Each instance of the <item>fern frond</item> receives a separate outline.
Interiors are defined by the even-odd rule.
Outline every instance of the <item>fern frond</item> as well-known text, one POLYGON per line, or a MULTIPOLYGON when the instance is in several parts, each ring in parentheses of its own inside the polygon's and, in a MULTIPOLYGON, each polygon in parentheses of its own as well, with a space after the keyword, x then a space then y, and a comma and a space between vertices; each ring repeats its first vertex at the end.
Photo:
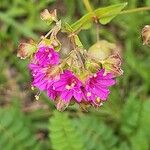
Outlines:
POLYGON ((145 135, 145 131, 144 133, 143 130, 139 129, 137 133, 135 133, 131 138, 130 136, 130 140, 131 150, 148 150, 149 148, 149 142, 148 144, 149 140, 145 135))
POLYGON ((99 150, 97 149, 103 150, 107 150, 111 149, 116 145, 118 140, 116 136, 114 134, 111 128, 107 126, 104 122, 100 121, 100 119, 97 119, 97 117, 91 115, 89 116, 82 116, 81 119, 77 120, 76 119, 76 123, 77 127, 84 137, 83 137, 86 149, 87 150, 99 150))
MULTIPOLYGON (((143 104, 143 108, 141 113, 141 117, 140 126, 141 128, 144 132, 148 138, 148 139, 150 139, 150 115, 149 117, 150 113, 150 99, 146 100, 143 104)), ((149 140, 149 144, 150 144, 150 140, 149 140)))
POLYGON ((121 132, 127 136, 129 136, 133 133, 135 132, 139 125, 140 120, 138 119, 140 119, 140 115, 142 107, 142 101, 141 101, 134 96, 135 95, 130 95, 123 109, 122 113, 121 124, 122 124, 121 128, 121 132))
POLYGON ((0 147, 3 150, 24 150, 28 149, 29 150, 35 148, 33 149, 38 149, 38 147, 36 139, 33 135, 30 129, 28 120, 22 113, 19 109, 9 108, 10 109, 4 108, 0 110, 0 147))
POLYGON ((84 150, 82 142, 79 134, 78 129, 75 128, 73 123, 75 123, 70 119, 69 119, 66 113, 59 112, 55 111, 54 114, 54 115, 51 119, 50 117, 49 131, 50 131, 49 135, 52 145, 53 149, 56 150, 84 150))

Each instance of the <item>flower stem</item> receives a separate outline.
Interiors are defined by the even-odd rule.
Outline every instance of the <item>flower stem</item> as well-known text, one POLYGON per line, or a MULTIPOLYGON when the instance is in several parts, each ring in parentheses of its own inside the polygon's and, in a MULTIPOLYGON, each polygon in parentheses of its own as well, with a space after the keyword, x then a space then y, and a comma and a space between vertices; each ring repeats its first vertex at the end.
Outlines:
POLYGON ((97 22, 96 24, 95 22, 96 28, 96 35, 97 43, 100 39, 99 34, 99 22, 97 22))
POLYGON ((89 1, 90 0, 82 0, 88 12, 93 12, 93 9, 89 1))
POLYGON ((94 13, 92 6, 89 1, 90 0, 82 0, 84 4, 86 9, 87 9, 88 12, 92 12, 93 14, 93 20, 95 25, 96 39, 98 42, 99 40, 99 23, 98 19, 94 13))
POLYGON ((150 10, 150 6, 146 6, 148 7, 142 7, 133 9, 125 10, 120 12, 119 15, 123 14, 127 14, 132 13, 143 11, 150 10))

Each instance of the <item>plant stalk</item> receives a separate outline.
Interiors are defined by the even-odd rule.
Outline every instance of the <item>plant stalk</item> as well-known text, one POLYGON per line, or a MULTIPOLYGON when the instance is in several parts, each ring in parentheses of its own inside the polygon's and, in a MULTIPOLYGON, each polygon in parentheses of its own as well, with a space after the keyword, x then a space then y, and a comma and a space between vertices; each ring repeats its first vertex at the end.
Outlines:
POLYGON ((96 37, 97 43, 100 39, 99 32, 99 22, 97 22, 96 24, 95 22, 96 30, 96 37))
POLYGON ((150 6, 146 6, 148 7, 142 7, 133 9, 125 10, 120 12, 119 15, 124 14, 134 13, 137 12, 150 10, 150 6))
POLYGON ((95 24, 96 40, 99 41, 99 23, 98 19, 94 13, 92 6, 89 1, 90 0, 83 0, 83 4, 84 2, 85 7, 89 13, 90 12, 93 13, 94 18, 93 16, 95 24))
POLYGON ((89 1, 90 0, 82 0, 88 12, 93 12, 93 9, 89 1))

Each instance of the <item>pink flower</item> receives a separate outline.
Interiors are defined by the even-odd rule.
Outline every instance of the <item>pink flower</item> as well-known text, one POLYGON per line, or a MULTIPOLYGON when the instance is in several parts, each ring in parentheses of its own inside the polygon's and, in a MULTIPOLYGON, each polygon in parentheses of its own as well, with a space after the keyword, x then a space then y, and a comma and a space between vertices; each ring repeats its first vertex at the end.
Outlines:
POLYGON ((58 92, 53 89, 53 83, 59 79, 59 74, 53 77, 52 75, 51 77, 51 71, 53 68, 52 66, 42 67, 36 64, 32 63, 29 66, 29 68, 31 71, 33 77, 32 86, 39 88, 42 91, 47 91, 47 95, 52 99, 50 100, 55 100, 55 99, 58 94, 58 92))
POLYGON ((33 80, 32 85, 40 89, 41 90, 46 90, 49 84, 51 84, 51 83, 55 77, 58 77, 59 71, 58 67, 56 66, 59 62, 59 54, 56 52, 55 52, 53 48, 45 46, 40 46, 37 52, 36 52, 32 61, 29 65, 29 70, 30 68, 33 78, 33 80))
POLYGON ((30 65, 29 63, 29 68, 31 71, 33 79, 32 84, 32 86, 39 88, 41 90, 46 90, 49 83, 52 81, 50 77, 49 79, 47 73, 49 68, 47 67, 42 67, 36 64, 32 63, 30 65))
POLYGON ((67 70, 62 74, 60 76, 60 80, 59 80, 53 84, 53 86, 55 90, 56 91, 60 92, 60 96, 63 101, 67 103, 68 102, 74 97, 75 98, 77 102, 81 102, 82 98, 82 92, 81 90, 82 84, 81 82, 71 71, 67 70))
POLYGON ((48 97, 52 100, 55 100, 59 93, 60 92, 55 91, 54 87, 53 86, 54 81, 52 81, 49 85, 48 83, 47 89, 47 93, 48 97))
POLYGON ((35 55, 35 58, 34 58, 37 62, 39 65, 44 66, 48 65, 49 64, 55 65, 59 63, 59 54, 56 52, 55 51, 52 47, 44 46, 40 46, 38 50, 35 55))
POLYGON ((102 99, 102 101, 106 100, 110 92, 108 88, 108 87, 113 85, 115 84, 115 80, 113 79, 113 75, 110 73, 109 73, 105 75, 104 76, 104 72, 105 70, 103 69, 101 70, 92 76, 86 81, 85 85, 85 89, 84 93, 87 100, 90 101, 91 101, 96 104, 100 102, 102 99))

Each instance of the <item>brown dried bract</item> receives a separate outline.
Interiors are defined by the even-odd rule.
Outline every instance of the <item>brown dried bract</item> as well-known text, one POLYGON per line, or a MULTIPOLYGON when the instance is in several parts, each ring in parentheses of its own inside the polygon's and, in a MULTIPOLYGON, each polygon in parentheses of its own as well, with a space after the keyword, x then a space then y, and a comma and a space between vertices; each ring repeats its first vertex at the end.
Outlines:
POLYGON ((150 25, 146 25, 142 30, 142 35, 143 45, 150 45, 150 25))

